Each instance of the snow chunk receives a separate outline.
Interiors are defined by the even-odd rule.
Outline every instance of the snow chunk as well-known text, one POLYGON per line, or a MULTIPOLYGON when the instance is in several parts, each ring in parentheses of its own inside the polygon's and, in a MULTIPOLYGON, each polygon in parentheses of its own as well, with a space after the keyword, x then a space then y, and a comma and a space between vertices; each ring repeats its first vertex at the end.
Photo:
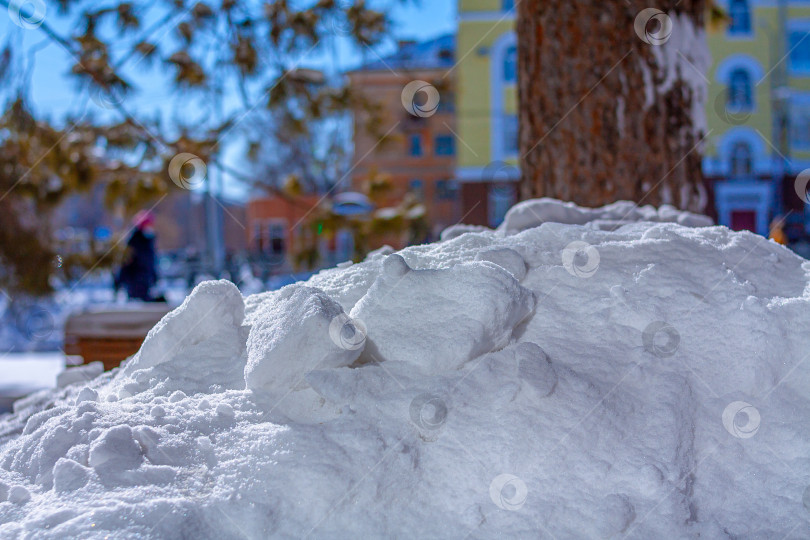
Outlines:
POLYGON ((162 418, 167 415, 164 407, 160 405, 156 405, 151 408, 150 412, 151 416, 155 417, 156 418, 162 418))
POLYGON ((220 403, 216 408, 215 412, 220 416, 227 418, 234 418, 235 414, 234 410, 232 406, 226 403, 220 403))
POLYGON ((351 312, 352 318, 363 322, 367 329, 367 347, 363 356, 366 361, 400 361, 412 364, 427 372, 437 373, 456 369, 466 362, 482 354, 501 348, 507 344, 514 328, 534 310, 536 299, 532 292, 522 287, 511 274, 499 266, 486 262, 472 262, 459 264, 450 269, 432 270, 413 270, 400 255, 394 254, 385 260, 383 273, 351 312))
POLYGON ((143 346, 127 366, 127 372, 153 367, 171 360, 179 353, 200 343, 208 341, 211 336, 220 333, 223 327, 230 328, 241 325, 244 318, 244 304, 241 294, 234 284, 225 280, 204 282, 198 285, 186 299, 182 305, 165 316, 148 334, 143 346))
POLYGON ((13 487, 9 490, 8 497, 8 502, 19 505, 25 505, 31 498, 31 494, 26 487, 18 485, 13 487))
POLYGON ((85 386, 79 393, 76 399, 76 406, 84 402, 96 402, 98 399, 98 392, 91 388, 85 386))
POLYGON ((339 304, 319 289, 295 284, 286 287, 270 302, 264 303, 260 312, 255 314, 253 326, 247 343, 248 359, 244 374, 247 388, 253 390, 288 390, 298 388, 303 384, 306 373, 314 369, 348 366, 358 358, 365 344, 364 336, 359 333, 344 339, 348 318, 339 304))
POLYGON ((137 468, 142 462, 142 449, 135 439, 131 428, 127 425, 120 425, 107 430, 91 444, 89 456, 89 465, 95 469, 104 468, 116 470, 121 470, 137 468))
POLYGON ((60 492, 73 491, 85 486, 89 480, 90 469, 70 459, 60 458, 57 462, 54 468, 54 490, 60 492))
POLYGON ((114 383, 120 391, 118 397, 122 399, 139 394, 154 385, 160 385, 161 391, 167 393, 181 391, 185 394, 210 391, 214 388, 234 388, 243 387, 243 374, 245 362, 245 346, 249 328, 242 325, 245 315, 244 302, 238 289, 229 281, 221 280, 204 282, 196 286, 180 307, 166 315, 149 333, 140 350, 123 368, 123 377, 118 377, 114 383))

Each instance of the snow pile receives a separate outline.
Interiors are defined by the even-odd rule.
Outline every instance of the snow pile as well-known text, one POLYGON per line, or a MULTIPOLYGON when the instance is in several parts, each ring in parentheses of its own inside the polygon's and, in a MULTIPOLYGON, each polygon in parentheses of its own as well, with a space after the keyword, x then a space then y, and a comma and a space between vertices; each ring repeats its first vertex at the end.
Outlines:
POLYGON ((367 339, 363 357, 367 361, 406 362, 428 373, 439 373, 455 370, 482 354, 501 348, 508 344, 513 328, 534 310, 536 300, 532 292, 522 287, 512 274, 502 267, 488 262, 465 262, 448 269, 413 269, 399 254, 392 254, 384 260, 381 274, 368 291, 351 311, 352 317, 365 323, 367 339), (462 341, 452 336, 465 336, 462 341))
POLYGON ((360 355, 363 338, 359 337, 356 346, 347 346, 355 336, 354 330, 340 305, 319 289, 294 284, 283 289, 270 301, 261 306, 248 339, 248 361, 244 374, 247 388, 258 391, 278 390, 285 392, 302 384, 305 374, 317 368, 337 368, 351 365, 360 355))
MULTIPOLYGON (((579 220, 590 211, 540 200, 515 207, 502 228, 469 233, 435 244, 373 253, 365 262, 324 271, 304 283, 244 298, 229 282, 205 282, 154 328, 140 352, 118 371, 18 402, 16 414, 0 419, 0 538, 160 538, 377 537, 731 538, 804 537, 810 526, 810 362, 810 263, 764 238, 719 227, 686 228, 656 209, 656 220, 609 227, 532 221, 526 208, 564 210, 579 220)), ((601 209, 591 219, 621 218, 623 212, 601 209)))
POLYGON ((546 222, 551 222, 582 225, 589 224, 599 226, 606 223, 617 225, 640 221, 659 222, 672 222, 691 227, 702 227, 714 225, 711 219, 705 216, 679 210, 672 206, 665 205, 657 209, 650 205, 640 207, 630 201, 621 201, 599 208, 586 208, 552 199, 543 198, 521 202, 511 208, 499 229, 512 234, 536 227, 546 222))
MULTIPOLYGON (((498 228, 500 232, 509 235, 540 226, 544 223, 559 223, 577 225, 585 225, 591 228, 606 230, 614 230, 620 226, 640 221, 649 222, 671 222, 690 227, 705 227, 713 225, 713 221, 707 216, 680 210, 668 204, 657 208, 650 205, 640 206, 628 201, 619 201, 600 208, 585 208, 572 203, 549 198, 542 198, 521 202, 510 209, 503 222, 498 228)), ((483 232, 491 230, 485 227, 460 224, 450 227, 442 232, 441 240, 448 240, 469 232, 483 232)))

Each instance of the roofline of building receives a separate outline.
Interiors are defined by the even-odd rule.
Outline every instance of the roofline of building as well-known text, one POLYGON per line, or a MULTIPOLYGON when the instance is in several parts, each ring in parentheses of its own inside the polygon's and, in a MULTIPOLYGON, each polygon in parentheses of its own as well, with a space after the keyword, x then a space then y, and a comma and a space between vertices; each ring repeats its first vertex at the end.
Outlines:
POLYGON ((405 73, 422 72, 430 72, 445 73, 450 71, 453 67, 437 67, 411 67, 398 69, 386 68, 385 67, 369 69, 356 69, 345 72, 346 75, 363 74, 367 74, 388 73, 392 75, 397 75, 405 73))
MULTIPOLYGON (((390 71, 396 72, 401 71, 405 72, 412 71, 426 71, 430 70, 443 71, 451 70, 452 66, 444 67, 431 66, 431 67, 410 66, 406 68, 393 69, 384 65, 379 67, 369 67, 360 65, 356 68, 343 72, 348 75, 356 73, 390 71)), ((434 42, 451 37, 454 38, 458 35, 454 32, 450 32, 439 35, 433 38, 427 39, 422 41, 414 42, 412 46, 418 46, 434 42)), ((377 57, 380 59, 369 63, 372 64, 380 62, 384 63, 388 61, 393 62, 397 61, 391 58, 392 54, 385 57, 377 57)))

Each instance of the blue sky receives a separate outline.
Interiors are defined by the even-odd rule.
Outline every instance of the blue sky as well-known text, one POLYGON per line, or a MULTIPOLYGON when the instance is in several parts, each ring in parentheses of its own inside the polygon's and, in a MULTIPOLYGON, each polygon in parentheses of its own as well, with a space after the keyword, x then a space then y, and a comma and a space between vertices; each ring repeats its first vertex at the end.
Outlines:
MULTIPOLYGON (((30 51, 36 50, 34 67, 30 79, 29 93, 34 109, 57 123, 69 112, 81 111, 87 108, 97 114, 114 114, 95 105, 84 92, 79 92, 72 80, 65 76, 74 62, 59 46, 54 44, 38 29, 22 30, 12 23, 9 17, 0 16, 0 34, 3 42, 10 38, 15 45, 30 51)), ((377 53, 383 55, 393 51, 397 39, 427 39, 446 33, 454 32, 457 22, 456 0, 370 0, 370 4, 378 9, 390 5, 389 15, 393 23, 393 32, 390 40, 379 47, 377 53)), ((169 93, 168 89, 158 76, 136 79, 137 93, 127 98, 127 105, 143 113, 165 116, 169 93)), ((338 48, 339 70, 352 67, 362 60, 361 51, 343 44, 338 48)), ((65 22, 57 17, 53 2, 48 1, 48 6, 53 12, 46 13, 46 20, 63 34, 69 31, 65 22)), ((226 192, 231 196, 239 196, 242 192, 241 187, 227 181, 226 192)), ((235 149, 229 149, 228 154, 234 154, 233 160, 237 158, 235 149)), ((367 51, 366 56, 374 54, 367 51)))
MULTIPOLYGON (((42 44, 36 55, 36 65, 32 77, 31 93, 34 105, 40 112, 55 113, 58 117, 85 98, 73 88, 71 82, 64 75, 69 69, 72 63, 69 57, 60 47, 49 42, 39 30, 21 30, 6 17, 0 17, 0 33, 4 41, 9 37, 16 42, 23 43, 26 48, 42 44)), ((456 6, 458 0, 387 0, 375 2, 371 0, 371 4, 379 7, 388 5, 393 6, 389 12, 394 24, 394 32, 392 41, 381 46, 378 52, 384 54, 391 52, 393 40, 400 39, 426 39, 455 30, 457 13, 456 6)), ((159 104, 168 94, 158 85, 140 88, 137 99, 147 105, 151 103, 159 104)), ((341 47, 341 64, 349 67, 359 59, 358 51, 341 47)), ((47 20, 53 24, 54 15, 48 13, 47 20)), ((51 9, 54 3, 48 2, 51 9)))

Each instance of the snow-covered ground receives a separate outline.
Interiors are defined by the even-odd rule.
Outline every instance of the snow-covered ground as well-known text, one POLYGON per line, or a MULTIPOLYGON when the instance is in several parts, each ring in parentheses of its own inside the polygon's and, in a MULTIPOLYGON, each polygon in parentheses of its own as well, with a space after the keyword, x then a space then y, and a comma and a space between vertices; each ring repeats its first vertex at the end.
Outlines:
POLYGON ((807 538, 810 529, 810 263, 762 237, 707 225, 701 217, 622 204, 594 212, 546 200, 519 204, 498 231, 455 228, 439 243, 371 254, 365 262, 324 271, 304 283, 245 298, 230 282, 205 282, 154 328, 140 352, 116 372, 57 391, 39 393, 17 404, 17 413, 0 420, 0 538, 87 538, 445 537, 650 538, 807 538))
POLYGON ((36 391, 56 387, 57 377, 65 369, 65 358, 61 352, 51 352, 47 353, 0 354, 0 413, 11 411, 13 401, 36 391))
MULTIPOLYGON (((125 293, 121 290, 116 297, 109 274, 101 273, 85 277, 73 284, 57 284, 53 296, 42 298, 18 298, 13 302, 8 294, 0 289, 0 354, 7 353, 62 351, 65 322, 70 314, 93 308, 137 309, 142 303, 127 301, 125 293)), ((266 282, 252 276, 246 265, 239 276, 244 294, 269 290, 275 290, 293 282, 310 277, 312 273, 272 275, 266 282)), ((165 296, 169 305, 175 307, 180 304, 190 291, 184 279, 161 279, 155 291, 165 296)))

